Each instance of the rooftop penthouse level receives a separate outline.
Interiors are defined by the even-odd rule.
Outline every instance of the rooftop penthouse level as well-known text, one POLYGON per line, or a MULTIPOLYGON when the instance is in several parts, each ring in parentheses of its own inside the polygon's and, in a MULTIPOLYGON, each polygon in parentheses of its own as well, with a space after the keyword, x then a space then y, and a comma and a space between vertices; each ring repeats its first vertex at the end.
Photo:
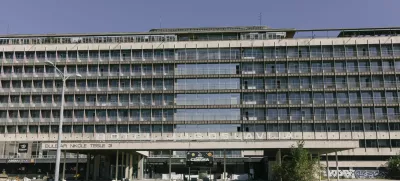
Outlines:
POLYGON ((28 34, 20 35, 4 35, 0 36, 0 45, 16 45, 39 44, 86 44, 109 43, 125 43, 148 42, 166 42, 189 41, 212 41, 235 40, 257 40, 280 39, 307 38, 316 38, 321 37, 325 38, 334 37, 354 37, 377 36, 399 36, 400 32, 400 27, 372 28, 365 28, 357 29, 353 28, 341 29, 305 29, 301 30, 291 29, 273 29, 266 26, 243 26, 241 27, 217 27, 195 28, 176 28, 152 29, 148 32, 104 33, 76 34, 50 34, 32 35, 28 34))

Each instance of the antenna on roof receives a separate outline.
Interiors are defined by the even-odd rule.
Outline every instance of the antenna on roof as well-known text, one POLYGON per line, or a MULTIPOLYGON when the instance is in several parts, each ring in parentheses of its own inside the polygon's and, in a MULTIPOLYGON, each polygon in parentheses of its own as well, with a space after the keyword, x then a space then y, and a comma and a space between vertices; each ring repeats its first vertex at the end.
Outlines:
POLYGON ((262 24, 262 13, 259 13, 259 18, 258 16, 259 22, 259 26, 263 25, 262 24))

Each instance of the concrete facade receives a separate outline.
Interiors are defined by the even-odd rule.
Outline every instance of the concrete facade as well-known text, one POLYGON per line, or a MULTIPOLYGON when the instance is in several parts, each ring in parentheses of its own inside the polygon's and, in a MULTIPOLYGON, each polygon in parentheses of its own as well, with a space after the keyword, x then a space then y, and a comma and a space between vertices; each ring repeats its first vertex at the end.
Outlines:
MULTIPOLYGON (((179 174, 204 170, 187 170, 184 166, 185 152, 191 150, 213 151, 218 163, 206 173, 239 172, 255 178, 271 179, 271 175, 259 174, 265 172, 298 141, 303 140, 312 153, 327 159, 330 171, 349 168, 356 171, 346 171, 346 173, 364 173, 364 168, 378 169, 384 167, 384 161, 400 151, 400 75, 400 45, 399 28, 353 29, 342 29, 339 35, 331 37, 297 37, 295 33, 307 30, 277 29, 255 27, 196 28, 192 29, 157 29, 150 32, 119 34, 15 35, 0 37, 0 161, 32 159, 40 160, 53 157, 57 138, 57 125, 60 120, 61 80, 57 71, 45 62, 52 62, 59 69, 82 76, 68 79, 65 89, 65 104, 62 148, 75 157, 85 158, 89 164, 75 167, 76 171, 85 173, 86 179, 117 178, 159 178, 171 170, 179 174), (18 148, 21 143, 28 144, 27 153, 23 152, 18 148), (220 166, 221 161, 228 162, 228 168, 220 166), (169 170, 162 169, 168 162, 169 170)), ((338 30, 308 30, 313 33, 338 30)), ((372 174, 381 173, 377 171, 365 171, 372 174)))

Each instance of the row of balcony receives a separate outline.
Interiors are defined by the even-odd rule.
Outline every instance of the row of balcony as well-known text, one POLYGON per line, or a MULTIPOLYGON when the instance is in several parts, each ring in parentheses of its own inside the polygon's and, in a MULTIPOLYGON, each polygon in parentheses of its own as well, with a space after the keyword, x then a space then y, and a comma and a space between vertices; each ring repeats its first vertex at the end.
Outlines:
POLYGON ((355 97, 347 98, 315 98, 311 99, 310 97, 306 98, 285 98, 281 97, 277 98, 277 97, 271 99, 267 97, 267 100, 264 100, 264 97, 256 97, 243 100, 237 98, 225 99, 217 98, 195 99, 197 100, 189 99, 191 100, 183 99, 175 99, 175 105, 184 105, 182 106, 189 105, 236 105, 240 104, 249 105, 261 105, 265 104, 270 105, 268 104, 276 105, 287 104, 292 105, 305 104, 303 105, 310 104, 318 105, 329 104, 374 104, 372 103, 379 104, 400 104, 400 98, 395 97, 379 98, 359 98, 355 97))
MULTIPOLYGON (((219 106, 230 105, 250 105, 286 105, 290 106, 301 105, 315 105, 336 104, 400 104, 400 98, 396 97, 376 98, 359 98, 355 97, 347 98, 324 98, 318 97, 311 99, 310 97, 306 98, 290 98, 284 97, 277 98, 276 96, 273 98, 267 98, 267 100, 263 97, 251 98, 244 100, 237 98, 224 99, 220 98, 189 99, 176 99, 174 104, 174 100, 166 101, 150 101, 152 100, 138 102, 134 101, 110 101, 106 102, 94 101, 81 101, 65 102, 64 106, 67 107, 120 107, 134 106, 138 107, 143 106, 175 106, 175 108, 192 105, 196 106, 221 105, 219 106)), ((14 108, 40 107, 48 109, 60 107, 60 102, 46 102, 36 101, 34 102, 0 102, 0 107, 11 108, 16 107, 14 108)))
MULTIPOLYGON (((66 122, 105 122, 140 121, 145 122, 152 121, 150 122, 169 121, 314 121, 323 121, 346 120, 363 120, 367 121, 386 120, 400 120, 400 114, 371 114, 373 113, 365 114, 310 114, 302 115, 300 112, 295 114, 270 115, 266 116, 251 116, 229 115, 190 115, 182 116, 160 117, 139 117, 141 116, 135 117, 111 116, 107 117, 106 116, 83 117, 79 117, 75 118, 69 117, 65 117, 63 121, 66 122)), ((45 122, 59 122, 59 118, 16 118, 18 117, 12 118, 1 117, 0 122, 5 123, 7 122, 12 123, 26 123, 30 122, 34 123, 45 122)))
MULTIPOLYGON (((173 117, 145 117, 147 118, 142 117, 142 118, 138 117, 134 117, 114 116, 108 116, 110 117, 102 116, 104 117, 98 116, 97 116, 89 118, 79 117, 76 118, 66 117, 63 120, 63 122, 111 122, 132 121, 173 121, 173 117)), ((0 122, 18 123, 25 123, 32 122, 30 123, 49 122, 58 122, 61 120, 58 118, 41 118, 37 117, 33 118, 30 118, 26 117, 28 118, 0 118, 0 122)))
MULTIPOLYGON (((335 67, 300 67, 291 65, 288 69, 284 67, 278 68, 273 68, 268 65, 265 69, 255 66, 254 68, 246 67, 242 69, 228 68, 178 68, 174 71, 170 70, 157 70, 151 71, 152 67, 149 67, 150 70, 141 71, 139 70, 129 71, 130 67, 121 71, 118 70, 120 69, 108 71, 107 70, 101 71, 93 70, 89 71, 83 70, 69 70, 68 73, 75 74, 79 74, 83 77, 114 76, 131 76, 135 77, 148 76, 159 76, 202 75, 217 75, 258 74, 292 74, 325 73, 378 73, 376 72, 384 73, 398 71, 400 71, 400 67, 388 66, 357 66, 335 67)), ((48 72, 41 69, 39 71, 23 72, 21 66, 20 70, 16 70, 12 71, 11 68, 1 71, 0 77, 12 77, 16 78, 23 77, 34 77, 38 78, 43 77, 52 77, 59 78, 60 76, 52 71, 48 72)))
MULTIPOLYGON (((119 76, 145 76, 149 75, 160 76, 164 76, 173 75, 173 72, 144 72, 140 73, 134 72, 84 72, 78 74, 82 76, 83 77, 91 77, 108 76, 112 77, 114 76, 118 77, 119 76)), ((48 77, 61 78, 60 75, 56 74, 52 72, 46 73, 19 73, 13 72, 15 73, 8 72, 4 72, 0 74, 1 77, 6 77, 21 78, 19 77, 27 78, 32 77, 37 78, 48 77)))
MULTIPOLYGON (((176 90, 229 90, 242 89, 259 90, 266 89, 264 90, 273 89, 345 89, 374 88, 378 89, 387 88, 400 88, 400 81, 368 82, 344 82, 336 83, 332 82, 318 83, 280 83, 280 81, 276 81, 276 83, 271 83, 269 82, 265 84, 261 83, 255 83, 244 81, 244 83, 221 82, 211 83, 213 82, 199 83, 178 83, 166 85, 158 85, 152 85, 152 81, 142 85, 138 84, 131 86, 123 84, 119 86, 98 86, 94 85, 86 86, 67 86, 64 91, 69 92, 92 91, 94 92, 115 91, 159 91, 176 90)), ((61 86, 55 87, 52 85, 43 86, 43 84, 37 85, 33 85, 36 87, 29 86, 25 88, 21 88, 21 85, 16 85, 19 87, 11 87, 9 83, 7 85, 3 83, 3 87, 0 87, 0 92, 30 93, 33 92, 61 92, 61 86)))
MULTIPOLYGON (((174 104, 172 101, 168 102, 138 102, 130 102, 126 101, 112 102, 86 102, 80 101, 82 102, 65 102, 64 106, 67 107, 90 107, 94 106, 101 107, 108 107, 106 106, 112 107, 116 107, 139 106, 173 106, 174 104)), ((59 102, 39 102, 25 103, 21 102, 17 103, 13 102, 6 103, 0 102, 0 107, 9 107, 7 108, 16 107, 36 107, 51 108, 60 107, 61 103, 59 102)))
POLYGON ((258 52, 251 52, 241 53, 237 51, 231 52, 218 52, 219 50, 215 48, 214 52, 204 53, 182 50, 176 53, 168 52, 168 54, 164 54, 164 52, 157 52, 157 54, 151 51, 140 53, 131 54, 125 53, 111 54, 105 53, 92 56, 88 56, 88 54, 83 54, 71 56, 72 55, 57 55, 53 54, 52 56, 42 54, 38 56, 32 55, 27 56, 23 54, 9 55, 2 57, 2 61, 5 63, 15 63, 19 62, 23 63, 44 62, 48 60, 55 62, 69 62, 73 63, 80 62, 109 62, 132 61, 160 61, 183 60, 224 60, 247 59, 259 59, 292 58, 345 58, 370 57, 389 57, 400 56, 400 50, 371 51, 338 51, 316 52, 294 52, 270 52, 266 53, 258 52))
POLYGON ((282 83, 281 80, 276 80, 275 83, 268 82, 264 84, 259 82, 253 83, 255 82, 249 82, 252 80, 245 80, 241 85, 240 83, 220 82, 214 84, 212 83, 203 83, 205 84, 200 83, 196 84, 192 83, 182 84, 176 83, 174 86, 175 90, 212 90, 235 89, 267 89, 265 90, 272 89, 346 89, 369 88, 395 88, 400 86, 400 82, 395 81, 367 82, 340 82, 336 83, 332 82, 316 83, 306 83, 308 82, 300 83, 282 83))
MULTIPOLYGON (((158 91, 156 90, 162 91, 169 90, 173 90, 173 86, 164 86, 160 85, 154 86, 148 85, 150 86, 136 87, 122 86, 118 87, 118 86, 114 87, 114 86, 107 87, 103 86, 83 87, 66 87, 65 90, 67 92, 91 91, 97 92, 116 91, 158 91)), ((61 87, 52 87, 54 88, 39 86, 41 87, 29 88, 4 88, 0 87, 0 92, 13 92, 17 93, 19 92, 24 93, 24 92, 28 93, 33 92, 56 92, 61 93, 61 87)))

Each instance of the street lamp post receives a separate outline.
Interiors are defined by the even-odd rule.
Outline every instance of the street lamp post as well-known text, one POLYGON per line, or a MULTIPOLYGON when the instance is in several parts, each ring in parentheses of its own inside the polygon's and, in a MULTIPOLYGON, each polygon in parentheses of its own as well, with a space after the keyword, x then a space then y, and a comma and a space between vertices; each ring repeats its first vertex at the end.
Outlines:
POLYGON ((55 64, 49 61, 47 61, 45 62, 52 66, 53 66, 56 72, 61 76, 62 80, 62 92, 61 97, 60 116, 58 132, 58 137, 57 146, 56 159, 55 178, 55 181, 59 181, 60 160, 61 154, 61 148, 62 130, 64 116, 63 114, 64 108, 64 97, 66 84, 66 80, 72 76, 73 77, 81 77, 81 75, 79 74, 71 75, 67 75, 67 71, 65 66, 64 71, 65 72, 63 72, 57 68, 55 64))

